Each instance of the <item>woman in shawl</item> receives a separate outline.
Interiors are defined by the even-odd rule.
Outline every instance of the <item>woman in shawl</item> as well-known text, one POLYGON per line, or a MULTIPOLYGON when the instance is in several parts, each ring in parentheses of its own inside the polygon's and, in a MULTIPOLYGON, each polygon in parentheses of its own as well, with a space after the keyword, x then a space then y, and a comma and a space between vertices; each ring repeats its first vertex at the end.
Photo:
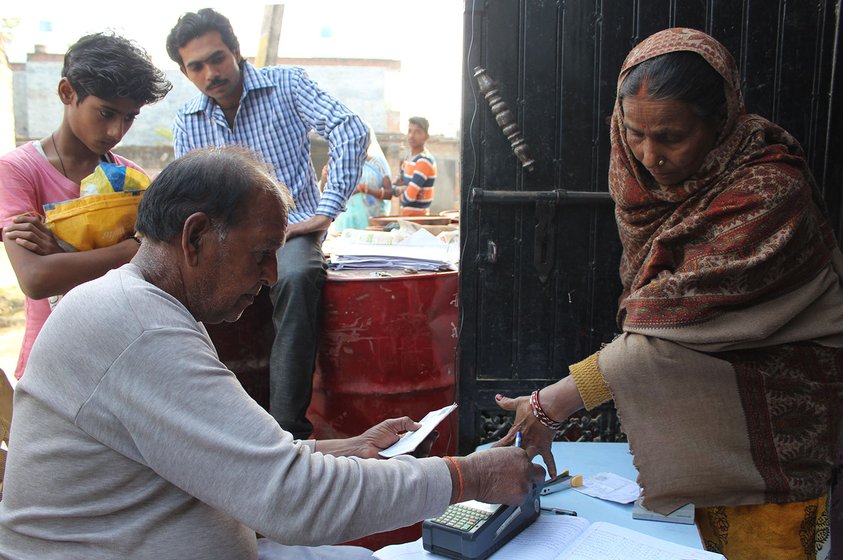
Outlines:
MULTIPOLYGON (((378 142, 373 128, 369 125, 369 134, 370 142, 367 150, 367 154, 357 188, 348 200, 346 210, 336 218, 332 225, 332 231, 340 232, 346 229, 366 229, 369 225, 369 218, 388 214, 392 190, 389 165, 378 142)), ((327 175, 327 168, 322 172, 327 175)))
POLYGON ((597 353, 569 367, 570 375, 526 398, 495 397, 502 408, 517 412, 513 430, 497 445, 509 445, 519 430, 529 452, 542 455, 552 474, 556 473, 550 446, 559 422, 581 408, 591 409, 613 398, 634 455, 646 507, 664 514, 688 502, 696 505, 696 521, 706 548, 725 554, 730 560, 816 558, 828 536, 828 495, 843 407, 843 260, 799 144, 790 134, 764 118, 745 113, 736 63, 724 46, 700 31, 677 28, 656 33, 631 50, 621 70, 611 125, 610 187, 623 248, 620 272, 623 288, 617 318, 623 333, 597 353))

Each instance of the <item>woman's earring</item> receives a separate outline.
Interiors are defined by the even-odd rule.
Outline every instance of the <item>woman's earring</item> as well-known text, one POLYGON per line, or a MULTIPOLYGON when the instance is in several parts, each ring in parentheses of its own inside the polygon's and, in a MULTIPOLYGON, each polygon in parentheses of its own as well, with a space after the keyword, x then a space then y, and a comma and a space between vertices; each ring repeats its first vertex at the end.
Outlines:
POLYGON ((659 159, 657 163, 658 166, 661 167, 665 164, 665 160, 663 159, 659 159))

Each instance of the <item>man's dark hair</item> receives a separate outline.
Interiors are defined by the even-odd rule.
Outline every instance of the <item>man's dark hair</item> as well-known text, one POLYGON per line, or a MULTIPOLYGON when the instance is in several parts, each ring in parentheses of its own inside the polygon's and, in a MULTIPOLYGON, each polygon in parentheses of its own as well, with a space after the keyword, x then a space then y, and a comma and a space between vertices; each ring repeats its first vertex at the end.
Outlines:
POLYGON ((178 50, 192 40, 212 31, 218 31, 224 43, 238 59, 239 64, 244 60, 240 53, 239 41, 235 35, 231 24, 228 18, 212 9, 208 8, 203 8, 194 13, 189 12, 182 15, 167 37, 166 46, 169 57, 181 67, 185 66, 178 50))
POLYGON ((159 101, 172 89, 172 85, 166 78, 163 72, 152 64, 146 52, 132 41, 111 33, 99 33, 84 36, 67 50, 61 75, 67 79, 77 94, 77 105, 89 96, 110 100, 124 98, 144 105, 159 101))
POLYGON ((427 119, 419 116, 409 117, 409 123, 414 124, 418 126, 423 129, 425 133, 428 133, 429 127, 429 123, 427 119))
POLYGON ((146 190, 138 208, 136 231, 145 237, 157 241, 169 242, 181 233, 186 219, 194 213, 201 212, 207 215, 217 232, 222 236, 230 229, 246 219, 250 201, 262 190, 274 194, 282 203, 285 224, 292 199, 287 190, 276 181, 267 164, 263 163, 257 154, 243 147, 232 145, 223 147, 194 150, 166 166, 146 190))
POLYGON ((677 51, 658 56, 647 60, 636 66, 629 72, 621 86, 618 96, 621 103, 624 97, 638 95, 643 85, 645 94, 655 99, 681 101, 687 103, 696 115, 707 121, 714 119, 726 103, 723 77, 697 53, 686 51, 677 51))

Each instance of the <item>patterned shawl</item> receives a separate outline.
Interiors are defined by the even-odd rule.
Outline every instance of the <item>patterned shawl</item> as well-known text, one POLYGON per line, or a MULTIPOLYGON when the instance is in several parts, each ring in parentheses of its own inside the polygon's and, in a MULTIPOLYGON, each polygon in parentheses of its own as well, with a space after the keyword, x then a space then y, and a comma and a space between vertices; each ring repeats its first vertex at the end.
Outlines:
POLYGON ((618 89, 631 69, 645 60, 674 51, 691 51, 699 54, 724 78, 727 107, 726 123, 697 173, 676 186, 660 186, 634 157, 627 143, 620 102, 616 102, 612 119, 609 188, 616 205, 616 217, 624 250, 620 268, 623 287, 618 317, 619 325, 630 327, 675 327, 702 322, 732 308, 764 300, 802 285, 830 262, 830 253, 837 244, 824 216, 799 143, 789 133, 759 116, 745 114, 738 70, 732 56, 720 43, 704 33, 690 29, 676 28, 656 33, 634 48, 627 56, 618 79, 618 89))
POLYGON ((599 351, 598 366, 612 391, 622 424, 629 438, 647 507, 664 513, 689 501, 700 507, 802 501, 827 493, 843 406, 843 261, 798 143, 781 128, 756 115, 745 114, 735 62, 725 48, 708 35, 689 29, 671 29, 655 34, 630 51, 617 82, 621 85, 631 68, 645 60, 668 52, 684 50, 698 53, 724 77, 727 108, 725 124, 697 173, 678 185, 660 186, 635 158, 626 142, 620 103, 615 106, 612 123, 612 148, 609 183, 624 251, 620 268, 623 288, 618 319, 625 333, 599 351))

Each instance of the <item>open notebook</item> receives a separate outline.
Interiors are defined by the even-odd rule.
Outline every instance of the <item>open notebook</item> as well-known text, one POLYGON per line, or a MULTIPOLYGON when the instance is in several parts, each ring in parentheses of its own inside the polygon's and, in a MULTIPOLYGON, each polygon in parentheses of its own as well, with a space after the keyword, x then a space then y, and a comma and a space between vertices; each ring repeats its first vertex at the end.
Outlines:
MULTIPOLYGON (((703 560, 725 560, 724 556, 676 544, 615 525, 603 522, 590 523, 583 518, 560 515, 541 515, 536 521, 489 558, 489 560, 703 560)), ((399 560, 430 559, 439 558, 423 550, 421 540, 415 542, 385 547, 373 555, 380 560, 399 560)))

